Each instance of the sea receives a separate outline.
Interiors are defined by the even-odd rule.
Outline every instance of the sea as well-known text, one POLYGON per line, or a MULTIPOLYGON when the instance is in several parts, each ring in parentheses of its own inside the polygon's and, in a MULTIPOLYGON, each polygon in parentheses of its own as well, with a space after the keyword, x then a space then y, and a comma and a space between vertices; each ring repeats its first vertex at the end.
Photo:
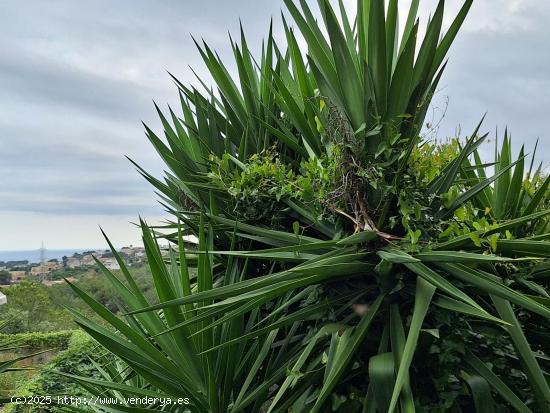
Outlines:
MULTIPOLYGON (((6 262, 11 261, 18 261, 27 260, 31 263, 37 263, 41 262, 42 254, 42 250, 39 249, 35 250, 24 250, 4 251, 0 251, 0 261, 6 262)), ((91 248, 87 249, 44 249, 44 259, 46 260, 56 259, 61 260, 63 256, 69 257, 76 253, 81 253, 87 251, 95 251, 95 248, 91 248)))

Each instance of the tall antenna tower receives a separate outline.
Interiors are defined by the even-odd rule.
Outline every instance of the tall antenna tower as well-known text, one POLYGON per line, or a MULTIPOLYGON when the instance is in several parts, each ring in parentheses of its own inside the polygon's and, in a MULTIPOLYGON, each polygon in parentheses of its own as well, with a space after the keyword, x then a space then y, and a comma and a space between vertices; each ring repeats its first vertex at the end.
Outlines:
POLYGON ((42 266, 45 262, 45 250, 44 243, 42 240, 40 251, 40 259, 42 266))
MULTIPOLYGON (((44 243, 42 240, 40 251, 40 262, 41 270, 44 271, 45 269, 45 250, 44 243)), ((47 275, 43 272, 42 271, 39 278, 41 283, 43 282, 46 276, 47 275)))

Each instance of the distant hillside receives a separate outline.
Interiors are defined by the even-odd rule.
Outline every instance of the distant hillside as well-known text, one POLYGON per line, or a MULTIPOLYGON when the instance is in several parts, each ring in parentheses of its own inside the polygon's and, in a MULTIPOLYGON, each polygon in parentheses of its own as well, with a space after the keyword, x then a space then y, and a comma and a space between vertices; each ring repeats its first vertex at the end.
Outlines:
MULTIPOLYGON (((5 251, 0 251, 0 260, 5 262, 10 261, 14 261, 27 260, 31 263, 36 263, 41 261, 41 252, 38 248, 37 250, 5 251)), ((81 253, 86 251, 95 250, 93 247, 88 249, 77 249, 55 250, 45 250, 44 257, 46 260, 55 259, 62 260, 60 259, 64 256, 70 257, 77 252, 81 253)))

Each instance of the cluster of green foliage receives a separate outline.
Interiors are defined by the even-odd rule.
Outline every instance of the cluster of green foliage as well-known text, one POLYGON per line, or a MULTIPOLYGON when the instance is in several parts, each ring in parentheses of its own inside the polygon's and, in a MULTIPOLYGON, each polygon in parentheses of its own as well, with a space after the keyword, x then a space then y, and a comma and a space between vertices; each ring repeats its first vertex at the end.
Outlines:
MULTIPOLYGON (((57 347, 60 348, 68 342, 68 338, 73 332, 63 332, 61 333, 39 334, 30 334, 16 335, 0 333, 0 405, 8 402, 20 380, 26 380, 29 375, 29 368, 19 366, 21 362, 26 362, 30 359, 45 352, 32 352, 47 346, 57 347)), ((5 331, 6 323, 2 322, 0 325, 0 332, 5 331)))
POLYGON ((4 329, 4 333, 15 333, 39 331, 45 332, 66 329, 68 325, 74 325, 63 309, 58 304, 54 303, 49 295, 46 287, 40 284, 25 280, 20 283, 3 289, 4 294, 7 296, 8 304, 4 305, 0 310, 0 319, 7 324, 4 329))
POLYGON ((65 268, 63 267, 48 273, 47 278, 49 281, 61 280, 68 277, 74 277, 78 278, 85 275, 90 273, 90 269, 85 267, 75 268, 65 268))
POLYGON ((35 372, 33 368, 43 363, 52 353, 66 349, 75 331, 59 331, 61 332, 44 333, 0 334, 0 350, 3 354, 0 357, 0 373, 5 373, 0 376, 0 404, 4 398, 8 399, 16 393, 18 388, 31 380, 35 372))
MULTIPOLYGON (((97 349, 97 344, 81 331, 71 332, 63 349, 52 358, 29 380, 22 384, 16 389, 17 395, 24 396, 42 395, 43 396, 50 395, 88 396, 89 394, 80 386, 65 375, 85 374, 91 377, 99 377, 96 367, 98 362, 105 363, 103 351, 97 349)), ((13 404, 6 407, 3 413, 23 413, 39 411, 44 412, 59 412, 64 411, 62 406, 57 405, 56 398, 52 397, 52 404, 37 405, 13 404)))
POLYGON ((270 219, 273 225, 277 225, 277 217, 281 217, 278 212, 287 207, 283 201, 293 200, 304 203, 312 207, 318 214, 320 218, 327 215, 329 200, 335 195, 339 161, 338 147, 334 146, 327 155, 320 158, 312 158, 305 160, 296 168, 282 162, 275 148, 271 148, 258 154, 254 154, 241 164, 242 170, 236 170, 230 167, 231 155, 226 153, 221 159, 211 156, 211 171, 209 175, 213 184, 227 192, 234 200, 233 211, 244 220, 251 222, 270 219))
MULTIPOLYGON (((111 311, 115 313, 119 311, 117 304, 120 298, 117 292, 113 290, 112 286, 109 281, 102 276, 96 269, 92 269, 86 274, 78 278, 78 285, 87 291, 99 302, 111 311)), ((89 309, 72 290, 66 283, 49 286, 45 288, 52 302, 55 306, 63 309, 70 308, 77 309, 91 315, 89 309)), ((133 266, 133 272, 137 283, 138 283, 143 294, 151 300, 155 300, 152 282, 149 270, 146 266, 133 266)), ((120 275, 120 271, 114 271, 115 274, 120 275)))
MULTIPOLYGON (((48 286, 27 280, 20 283, 1 289, 8 298, 8 303, 0 308, 0 323, 4 324, 3 333, 12 334, 28 332, 52 332, 66 329, 71 326, 76 327, 70 314, 66 311, 67 307, 78 309, 93 317, 93 313, 65 283, 48 286)), ((105 278, 98 275, 95 269, 91 269, 77 278, 77 282, 97 300, 114 312, 118 311, 117 302, 120 298, 105 278)), ((154 301, 154 294, 149 273, 145 266, 134 267, 135 277, 145 295, 154 301)))
MULTIPOLYGON (((52 374, 52 370, 60 370, 65 373, 92 372, 95 368, 88 356, 99 358, 97 350, 87 336, 76 330, 64 330, 76 326, 66 308, 78 309, 94 319, 100 320, 79 298, 67 284, 56 284, 47 286, 29 281, 24 282, 3 289, 8 296, 9 303, 0 308, 0 343, 10 350, 5 355, 6 365, 15 360, 33 368, 29 370, 17 370, 8 372, 0 377, 0 396, 9 397, 22 392, 26 395, 64 394, 77 395, 81 393, 80 387, 71 379, 52 374), (57 352, 62 352, 44 367, 43 363, 57 352), (32 356, 45 351, 46 353, 36 357, 32 356)), ((105 278, 98 276, 95 270, 89 270, 78 277, 78 283, 107 308, 114 312, 118 312, 117 301, 121 299, 105 278)), ((145 266, 134 266, 134 274, 144 294, 154 303, 150 276, 145 266)), ((15 411, 22 411, 22 405, 15 411)))
POLYGON ((18 348, 27 352, 34 352, 38 350, 66 349, 75 331, 73 330, 67 330, 63 331, 43 332, 32 332, 13 334, 4 333, 0 334, 0 342, 9 342, 17 344, 18 348))
MULTIPOLYGON (((283 1, 308 47, 304 57, 293 27, 283 20, 287 50, 276 44, 271 29, 259 60, 252 57, 243 31, 239 44, 231 39, 238 75, 236 79, 207 44, 197 45, 218 89, 189 87, 175 79, 181 98, 181 116, 170 107, 168 117, 157 107, 164 130, 164 141, 146 126, 148 138, 169 168, 163 181, 137 168, 158 191, 172 218, 164 228, 150 228, 141 220, 143 239, 156 297, 146 297, 133 274, 113 248, 122 270, 116 274, 99 265, 120 299, 112 310, 76 283, 70 286, 96 316, 73 308, 74 321, 119 360, 99 368, 101 380, 84 375, 73 378, 93 394, 111 395, 121 401, 127 396, 189 398, 190 404, 180 408, 194 413, 219 412, 315 413, 336 411, 359 412, 550 412, 550 378, 549 207, 549 178, 527 163, 523 148, 514 160, 508 135, 496 149, 494 162, 482 163, 479 149, 488 136, 479 134, 481 123, 464 143, 454 140, 442 145, 424 142, 420 134, 428 106, 443 72, 445 57, 473 2, 467 0, 443 36, 444 1, 440 1, 421 40, 417 18, 418 0, 412 2, 403 31, 398 29, 398 0, 357 0, 357 16, 350 19, 341 0, 338 16, 330 0, 319 0, 319 22, 306 1, 283 1), (183 235, 194 235, 198 240, 197 250, 187 250, 183 235), (157 238, 170 242, 170 256, 163 256, 157 238)), ((165 411, 159 402, 136 407, 120 403, 103 409, 165 411)))
POLYGON ((0 273, 0 284, 3 285, 9 284, 11 281, 11 275, 9 271, 5 270, 1 270, 0 273))

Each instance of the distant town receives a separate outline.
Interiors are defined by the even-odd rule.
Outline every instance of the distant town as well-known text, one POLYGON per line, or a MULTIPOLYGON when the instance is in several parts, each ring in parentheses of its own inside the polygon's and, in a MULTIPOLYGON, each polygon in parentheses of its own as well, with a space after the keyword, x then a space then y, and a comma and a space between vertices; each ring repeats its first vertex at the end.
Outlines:
MULTIPOLYGON (((46 285, 50 285, 64 282, 63 278, 74 279, 71 273, 80 273, 97 267, 96 263, 96 259, 102 263, 108 270, 118 270, 120 267, 116 259, 110 250, 96 250, 96 251, 75 252, 72 256, 65 256, 60 259, 55 259, 43 260, 38 263, 31 263, 27 260, 7 261, 0 261, 0 286, 7 286, 17 284, 24 280, 30 280, 42 283, 46 285)), ((143 247, 138 247, 131 246, 121 248, 118 252, 128 266, 139 266, 145 261, 145 251, 143 247)))

